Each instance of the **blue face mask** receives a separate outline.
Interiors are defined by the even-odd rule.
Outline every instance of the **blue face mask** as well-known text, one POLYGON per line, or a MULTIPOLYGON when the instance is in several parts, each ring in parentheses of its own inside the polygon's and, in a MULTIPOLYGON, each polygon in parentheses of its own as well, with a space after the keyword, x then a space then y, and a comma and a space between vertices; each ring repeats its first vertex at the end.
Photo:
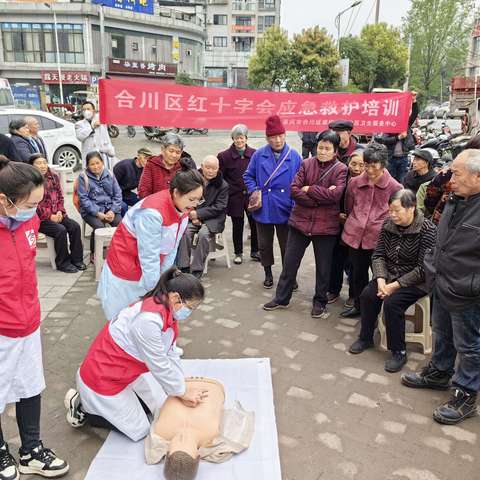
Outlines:
POLYGON ((174 311, 173 315, 174 319, 178 321, 182 321, 186 319, 191 315, 192 311, 192 310, 184 305, 178 310, 174 311))
POLYGON ((27 209, 19 209, 17 206, 17 210, 16 214, 12 214, 8 216, 15 220, 20 222, 24 222, 29 220, 35 216, 37 208, 35 207, 27 209))

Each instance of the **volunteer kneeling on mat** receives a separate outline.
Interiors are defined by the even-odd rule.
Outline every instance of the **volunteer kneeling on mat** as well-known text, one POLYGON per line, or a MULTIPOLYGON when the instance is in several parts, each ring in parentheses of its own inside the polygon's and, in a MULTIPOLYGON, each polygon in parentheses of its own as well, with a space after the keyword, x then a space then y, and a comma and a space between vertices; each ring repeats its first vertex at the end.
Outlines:
POLYGON ((200 281, 194 275, 183 273, 173 267, 163 273, 154 289, 146 294, 141 301, 123 309, 115 319, 105 325, 92 344, 77 374, 77 391, 71 388, 64 397, 67 410, 67 421, 74 427, 82 427, 87 420, 93 426, 119 430, 135 442, 147 435, 150 428, 149 413, 153 413, 158 402, 143 375, 149 371, 162 387, 167 395, 179 397, 186 406, 195 407, 207 396, 204 391, 188 387, 180 362, 181 350, 175 344, 178 333, 178 322, 186 319, 204 298, 204 289, 200 281))
POLYGON ((0 273, 0 414, 4 412, 7 403, 16 403, 16 416, 21 442, 19 453, 20 459, 18 465, 9 451, 0 426, 0 480, 19 480, 19 474, 35 474, 51 478, 62 476, 70 469, 68 463, 58 458, 52 450, 43 447, 40 437, 40 417, 41 403, 40 394, 45 388, 42 359, 42 351, 40 335, 40 306, 38 296, 35 261, 36 249, 36 239, 40 222, 36 214, 36 209, 44 194, 42 174, 33 166, 18 162, 11 162, 0 154, 0 244, 2 249, 0 273))

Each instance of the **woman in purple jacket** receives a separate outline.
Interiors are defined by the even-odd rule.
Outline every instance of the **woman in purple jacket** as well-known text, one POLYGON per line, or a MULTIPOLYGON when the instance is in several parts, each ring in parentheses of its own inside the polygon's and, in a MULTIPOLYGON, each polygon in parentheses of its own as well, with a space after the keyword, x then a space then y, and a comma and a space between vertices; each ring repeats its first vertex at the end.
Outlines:
POLYGON ((354 306, 341 313, 343 317, 355 317, 360 315, 360 295, 369 282, 369 269, 371 265, 371 257, 374 250, 384 221, 388 214, 388 203, 391 195, 402 188, 402 185, 395 180, 386 169, 388 156, 388 152, 386 147, 377 143, 372 143, 364 151, 365 172, 361 175, 352 179, 348 185, 345 199, 347 218, 342 235, 342 239, 349 248, 349 253, 352 265, 352 278, 354 298, 354 306))
POLYGON ((262 307, 266 310, 288 307, 294 287, 297 272, 308 245, 312 242, 315 256, 316 272, 316 284, 311 317, 318 318, 325 312, 333 248, 340 230, 339 212, 342 195, 346 185, 347 167, 337 159, 337 153, 340 142, 339 134, 327 129, 318 135, 317 155, 304 160, 292 183, 291 196, 296 201, 289 220, 289 229, 283 268, 273 300, 262 307))
POLYGON ((231 136, 233 142, 227 150, 221 152, 217 154, 220 164, 220 169, 226 182, 229 184, 229 196, 227 210, 227 215, 231 216, 232 226, 232 231, 234 250, 234 264, 241 264, 243 261, 243 245, 244 217, 246 212, 250 227, 251 235, 251 242, 250 256, 253 261, 260 261, 260 257, 257 238, 256 223, 252 216, 247 210, 249 196, 243 179, 243 175, 255 150, 247 145, 248 135, 248 129, 246 125, 239 124, 232 127, 231 136))

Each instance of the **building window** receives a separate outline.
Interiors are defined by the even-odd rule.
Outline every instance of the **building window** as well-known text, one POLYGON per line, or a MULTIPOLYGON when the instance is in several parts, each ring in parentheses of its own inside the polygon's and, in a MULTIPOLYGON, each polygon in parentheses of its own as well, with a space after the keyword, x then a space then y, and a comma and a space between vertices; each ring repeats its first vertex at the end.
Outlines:
MULTIPOLYGON (((45 63, 56 63, 56 49, 54 24, 24 23, 2 23, 1 25, 4 48, 4 57, 6 62, 45 63)), ((67 24, 57 24, 57 29, 60 63, 85 63, 83 39, 83 29, 82 25, 67 24)))
POLYGON ((258 19, 258 33, 262 33, 266 31, 271 26, 275 25, 275 16, 259 16, 258 19))
POLYGON ((213 37, 213 46, 216 47, 227 47, 227 41, 228 41, 227 37, 213 37))
POLYGON ((112 51, 112 57, 121 59, 125 59, 126 58, 125 53, 126 49, 125 48, 125 38, 123 35, 113 34, 111 35, 112 51))
POLYGON ((227 25, 227 15, 221 15, 215 14, 213 17, 213 24, 216 25, 227 25))
POLYGON ((236 16, 235 21, 235 25, 243 25, 248 26, 252 25, 252 17, 250 16, 236 16))
POLYGON ((253 45, 254 39, 253 37, 233 37, 233 41, 235 46, 235 51, 240 52, 247 52, 251 51, 253 45))
POLYGON ((275 0, 259 0, 258 3, 258 8, 261 10, 274 10, 275 8, 275 0))

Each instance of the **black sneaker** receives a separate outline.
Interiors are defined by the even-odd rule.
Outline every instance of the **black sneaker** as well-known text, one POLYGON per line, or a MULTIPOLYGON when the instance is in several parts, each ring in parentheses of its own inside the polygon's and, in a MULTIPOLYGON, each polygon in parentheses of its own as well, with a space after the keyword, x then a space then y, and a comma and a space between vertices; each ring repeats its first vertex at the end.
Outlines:
POLYGON ((4 442, 0 447, 0 480, 18 480, 20 477, 16 462, 12 455, 10 454, 7 443, 4 442))
POLYGON ((394 373, 400 371, 407 362, 407 356, 406 352, 397 351, 393 351, 391 358, 385 361, 384 370, 390 373, 394 373))
POLYGON ((80 428, 85 424, 86 420, 86 416, 81 407, 80 395, 79 395, 78 391, 72 388, 68 390, 64 398, 64 405, 67 410, 66 418, 68 423, 75 428, 80 428))
POLYGON ((34 474, 50 478, 57 478, 66 474, 69 470, 69 466, 67 462, 57 457, 53 451, 47 448, 44 448, 41 442, 38 446, 26 453, 20 453, 20 458, 18 470, 22 474, 34 474))
POLYGON ((453 425, 458 423, 468 418, 478 415, 476 403, 477 395, 476 393, 470 393, 460 388, 457 387, 452 389, 452 393, 448 402, 436 408, 433 413, 433 419, 442 424, 453 425))
POLYGON ((363 352, 364 350, 369 349, 374 347, 374 342, 372 341, 365 341, 359 338, 349 347, 349 352, 353 354, 359 354, 363 352))
POLYGON ((311 317, 314 318, 319 318, 325 313, 326 309, 326 307, 321 305, 314 305, 312 308, 311 313, 311 317))
POLYGON ((273 277, 271 276, 266 276, 264 282, 263 281, 263 286, 265 289, 269 289, 273 288, 273 277))
POLYGON ((57 270, 65 273, 77 273, 78 271, 78 270, 74 265, 70 264, 64 264, 66 265, 59 266, 58 265, 57 270))
POLYGON ((263 309, 269 311, 279 309, 287 309, 290 305, 288 304, 284 305, 276 303, 274 300, 263 305, 263 309))
POLYGON ((350 307, 352 308, 349 308, 340 313, 340 316, 344 318, 354 318, 360 316, 361 313, 360 310, 355 307, 350 307))
POLYGON ((425 388, 437 390, 447 390, 450 385, 450 380, 451 376, 446 372, 440 371, 432 367, 430 363, 419 372, 404 373, 401 378, 401 383, 406 386, 412 388, 425 388))

